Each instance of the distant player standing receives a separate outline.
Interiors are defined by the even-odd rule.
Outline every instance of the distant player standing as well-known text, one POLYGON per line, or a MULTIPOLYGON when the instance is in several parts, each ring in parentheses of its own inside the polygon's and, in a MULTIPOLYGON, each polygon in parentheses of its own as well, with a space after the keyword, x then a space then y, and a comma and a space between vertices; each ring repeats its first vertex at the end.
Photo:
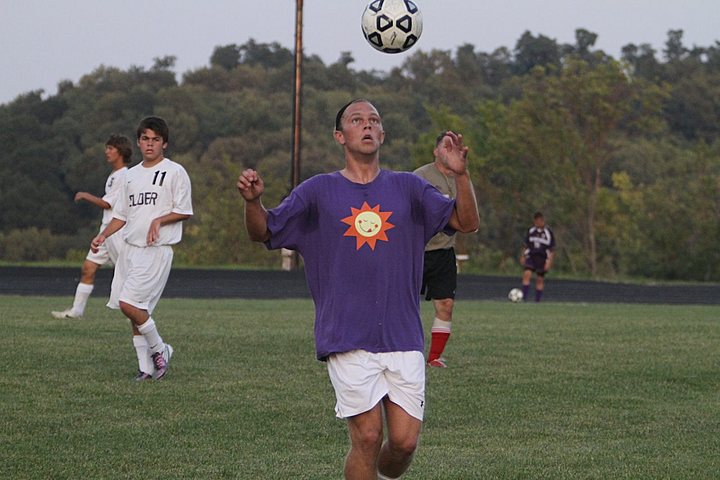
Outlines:
POLYGON ((182 221, 192 217, 191 182, 184 168, 179 164, 165 157, 164 152, 168 145, 169 129, 164 120, 158 117, 148 117, 142 120, 137 130, 137 142, 144 161, 129 170, 118 202, 113 212, 113 218, 107 228, 92 240, 92 248, 95 252, 108 238, 123 227, 122 235, 126 244, 122 255, 118 263, 113 281, 109 307, 118 308, 131 320, 133 329, 133 341, 137 354, 140 368, 135 380, 147 380, 151 378, 160 379, 165 375, 173 350, 159 335, 155 322, 151 315, 161 296, 170 273, 173 256, 172 246, 182 239, 182 221), (143 352, 149 352, 152 362, 146 361, 147 355, 143 352))
POLYGON ((522 283, 523 298, 527 298, 533 271, 536 275, 535 292, 535 301, 539 303, 544 292, 544 277, 551 267, 555 248, 555 238, 552 232, 545 224, 544 215, 540 212, 536 212, 533 217, 533 225, 526 234, 523 244, 523 251, 521 257, 521 263, 524 268, 522 283))
MULTIPOLYGON (((431 329, 431 342, 427 360, 428 366, 446 368, 445 360, 441 358, 451 333, 451 325, 457 281, 457 265, 454 247, 456 242, 456 236, 439 232, 429 241, 425 247, 423 277, 421 294, 425 293, 426 300, 433 300, 435 315, 431 329)), ((457 198, 457 188, 454 173, 443 163, 438 151, 438 147, 447 133, 443 132, 436 138, 434 151, 434 161, 416 169, 414 173, 425 179, 439 190, 445 196, 452 199, 457 198)))
MULTIPOLYGON (((112 219, 112 209, 116 202, 123 183, 128 170, 127 166, 132 158, 132 142, 124 135, 112 134, 105 143, 105 154, 107 161, 111 166, 112 170, 105 183, 105 193, 102 198, 83 191, 75 193, 75 202, 85 201, 103 209, 103 216, 99 232, 103 231, 112 219)), ((89 251, 85 260, 82 265, 80 281, 77 286, 72 307, 63 311, 52 311, 51 314, 56 318, 78 318, 83 316, 89 298, 94 288, 94 281, 96 273, 99 267, 107 263, 116 264, 120 250, 123 246, 123 239, 119 236, 109 241, 99 249, 97 253, 89 251)))

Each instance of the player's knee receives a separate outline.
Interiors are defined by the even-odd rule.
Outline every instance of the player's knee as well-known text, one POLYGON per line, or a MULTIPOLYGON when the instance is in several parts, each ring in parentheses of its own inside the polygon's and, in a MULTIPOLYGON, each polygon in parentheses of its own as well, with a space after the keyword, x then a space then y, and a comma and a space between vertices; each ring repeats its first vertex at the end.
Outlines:
POLYGON ((82 264, 81 271, 81 281, 84 283, 93 283, 94 278, 97 270, 99 266, 93 262, 87 260, 82 264))
POLYGON ((451 298, 446 298, 448 299, 443 299, 437 300, 437 304, 436 305, 439 311, 449 315, 449 314, 453 313, 452 312, 454 304, 454 300, 451 298))
POLYGON ((400 438, 393 438, 389 440, 388 447, 395 455, 403 457, 412 457, 418 446, 418 436, 406 435, 400 438))
POLYGON ((376 450, 380 448, 383 440, 383 434, 382 429, 372 428, 365 428, 360 431, 355 432, 352 438, 353 446, 354 446, 363 450, 376 450))

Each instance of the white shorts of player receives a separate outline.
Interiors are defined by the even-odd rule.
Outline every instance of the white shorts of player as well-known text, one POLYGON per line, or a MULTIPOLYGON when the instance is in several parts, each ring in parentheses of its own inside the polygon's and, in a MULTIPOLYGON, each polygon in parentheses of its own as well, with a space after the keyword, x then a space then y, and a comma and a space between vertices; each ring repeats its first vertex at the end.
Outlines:
POLYGON ((85 259, 100 265, 105 265, 106 263, 117 264, 118 259, 122 250, 125 246, 125 242, 120 231, 108 237, 104 243, 99 248, 97 253, 93 253, 90 249, 85 259))
POLYGON ((347 418, 370 410, 387 395, 392 402, 398 405, 410 415, 422 421, 424 416, 425 392, 425 361, 422 352, 416 351, 377 353, 372 353, 362 350, 355 350, 332 355, 328 358, 327 365, 330 379, 336 393, 336 417, 347 418))
POLYGON ((123 253, 116 264, 108 307, 118 309, 121 301, 147 311, 151 314, 158 302, 166 285, 170 273, 173 256, 172 247, 167 245, 161 246, 142 247, 126 244, 123 253))

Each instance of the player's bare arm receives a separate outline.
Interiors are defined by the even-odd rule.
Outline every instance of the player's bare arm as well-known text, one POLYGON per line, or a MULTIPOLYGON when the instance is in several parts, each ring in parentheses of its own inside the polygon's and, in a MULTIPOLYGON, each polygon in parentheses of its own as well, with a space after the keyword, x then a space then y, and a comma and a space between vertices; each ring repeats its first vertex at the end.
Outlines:
POLYGON ((479 227, 479 213, 475 196, 468 172, 464 174, 456 176, 457 195, 456 199, 455 208, 449 222, 450 227, 462 233, 469 233, 476 232, 479 227))
POLYGON ((554 255, 554 252, 551 250, 547 252, 547 256, 544 268, 547 271, 551 268, 554 255))
POLYGON ((181 214, 172 212, 157 218, 152 221, 147 234, 147 245, 149 246, 155 244, 160 237, 160 228, 165 225, 187 220, 192 216, 188 214, 181 214))
POLYGON ((115 233, 119 230, 124 226, 126 222, 117 218, 113 218, 105 229, 99 234, 91 240, 91 251, 96 254, 100 246, 105 242, 107 238, 115 233))
POLYGON ((77 192, 74 198, 74 202, 78 203, 81 201, 85 201, 94 205, 102 209, 109 209, 113 207, 101 198, 91 194, 87 192, 77 192))
POLYGON ((468 147, 464 145, 462 135, 448 131, 438 147, 438 156, 443 165, 455 174, 457 190, 456 205, 448 224, 454 229, 464 233, 476 232, 479 227, 479 215, 477 204, 468 169, 468 147))
POLYGON ((261 197, 264 191, 264 183, 262 179, 256 171, 252 169, 246 169, 239 175, 237 183, 237 187, 245 202, 244 210, 246 227, 251 240, 259 242, 265 242, 271 237, 267 227, 267 219, 268 213, 261 201, 261 197))

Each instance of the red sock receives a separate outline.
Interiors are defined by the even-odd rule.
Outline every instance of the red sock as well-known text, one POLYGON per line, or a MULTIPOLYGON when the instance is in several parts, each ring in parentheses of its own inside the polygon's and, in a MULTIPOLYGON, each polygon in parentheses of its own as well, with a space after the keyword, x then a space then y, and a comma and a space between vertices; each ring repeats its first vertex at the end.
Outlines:
POLYGON ((427 361, 429 362, 436 359, 440 358, 444 350, 451 332, 451 321, 444 321, 438 318, 434 318, 433 324, 431 330, 431 343, 427 361))
POLYGON ((431 343, 430 350, 428 356, 428 362, 439 358, 442 354, 445 348, 447 342, 449 338, 450 334, 449 332, 431 332, 431 343))

